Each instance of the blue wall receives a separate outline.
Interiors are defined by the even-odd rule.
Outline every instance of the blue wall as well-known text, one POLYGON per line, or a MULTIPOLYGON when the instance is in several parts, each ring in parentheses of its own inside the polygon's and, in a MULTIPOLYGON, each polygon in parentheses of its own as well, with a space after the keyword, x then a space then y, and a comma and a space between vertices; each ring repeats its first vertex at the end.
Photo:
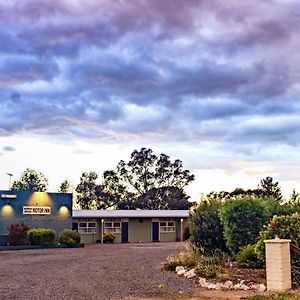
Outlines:
POLYGON ((55 230, 57 235, 65 228, 72 229, 72 194, 58 193, 33 192, 27 191, 8 191, 0 190, 0 235, 7 235, 8 231, 7 229, 8 225, 16 223, 24 223, 28 225, 30 229, 42 227, 45 228, 51 228, 55 230), (51 215, 23 215, 23 206, 51 207, 51 215))

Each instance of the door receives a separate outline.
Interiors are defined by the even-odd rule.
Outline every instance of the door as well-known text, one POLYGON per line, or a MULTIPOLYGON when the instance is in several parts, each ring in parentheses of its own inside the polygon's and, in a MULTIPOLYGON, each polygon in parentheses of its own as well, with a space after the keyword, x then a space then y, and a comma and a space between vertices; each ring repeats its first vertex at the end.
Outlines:
POLYGON ((122 243, 128 243, 128 222, 122 222, 122 226, 121 239, 122 243))
POLYGON ((72 230, 74 230, 78 231, 78 223, 72 223, 72 230))
POLYGON ((159 242, 159 222, 152 222, 152 241, 155 242, 159 242))

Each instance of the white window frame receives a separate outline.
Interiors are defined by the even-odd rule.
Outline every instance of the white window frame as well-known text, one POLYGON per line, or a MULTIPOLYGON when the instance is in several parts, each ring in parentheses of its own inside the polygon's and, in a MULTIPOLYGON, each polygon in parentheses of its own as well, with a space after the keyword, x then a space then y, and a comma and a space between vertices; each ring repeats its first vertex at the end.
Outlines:
POLYGON ((78 232, 80 232, 82 234, 96 234, 97 232, 97 224, 96 219, 79 219, 77 220, 78 224, 78 232), (83 227, 82 224, 85 224, 83 227))
POLYGON ((119 218, 111 218, 109 219, 104 219, 104 233, 108 232, 117 233, 121 233, 121 226, 122 220, 119 218))
POLYGON ((159 227, 160 233, 174 233, 176 231, 176 227, 175 220, 171 218, 163 218, 165 219, 160 219, 159 223, 159 227))

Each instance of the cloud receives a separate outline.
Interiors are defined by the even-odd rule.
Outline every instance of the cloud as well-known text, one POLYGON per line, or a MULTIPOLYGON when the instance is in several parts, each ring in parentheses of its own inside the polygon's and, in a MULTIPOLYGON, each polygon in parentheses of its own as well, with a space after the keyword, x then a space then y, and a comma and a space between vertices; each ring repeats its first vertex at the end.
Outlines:
POLYGON ((281 144, 298 147, 300 134, 298 118, 300 107, 299 100, 299 54, 300 4, 296 1, 246 1, 242 2, 214 0, 210 1, 133 1, 129 2, 117 1, 75 1, 59 0, 42 2, 32 0, 24 2, 1 2, 0 63, 0 107, 2 115, 0 122, 0 136, 23 134, 33 134, 61 139, 83 139, 110 142, 126 141, 129 136, 132 141, 157 143, 162 142, 196 145, 207 142, 217 142, 231 151, 243 155, 256 155, 266 142, 271 146, 281 144))
POLYGON ((13 152, 17 150, 13 147, 11 146, 4 146, 2 150, 8 152, 13 152))

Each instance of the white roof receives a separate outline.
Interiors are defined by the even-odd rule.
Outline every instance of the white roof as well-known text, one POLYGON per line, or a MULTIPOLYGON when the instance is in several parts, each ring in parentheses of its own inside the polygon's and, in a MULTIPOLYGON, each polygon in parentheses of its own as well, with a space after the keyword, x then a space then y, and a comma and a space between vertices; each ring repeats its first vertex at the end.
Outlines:
POLYGON ((189 210, 73 210, 73 218, 156 218, 160 217, 167 218, 185 218, 189 216, 189 210))

